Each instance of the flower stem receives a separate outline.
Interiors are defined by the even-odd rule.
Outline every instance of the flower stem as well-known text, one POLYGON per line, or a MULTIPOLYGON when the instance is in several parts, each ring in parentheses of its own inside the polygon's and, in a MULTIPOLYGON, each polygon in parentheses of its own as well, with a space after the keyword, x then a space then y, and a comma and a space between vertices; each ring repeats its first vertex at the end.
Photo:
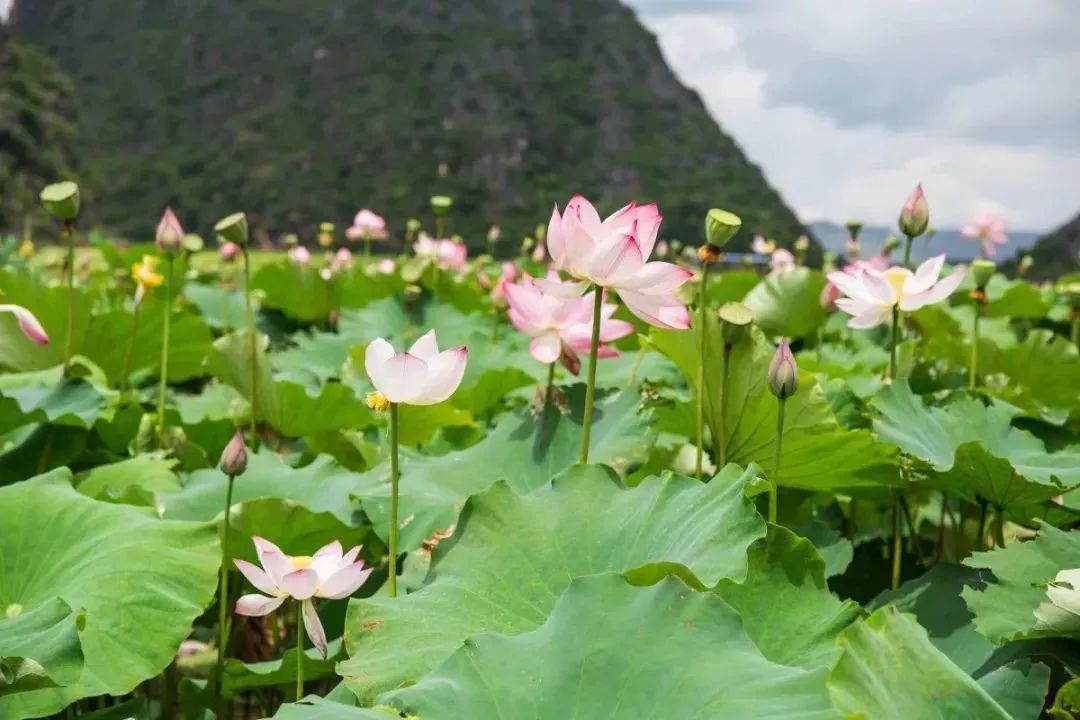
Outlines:
POLYGON ((596 375, 603 295, 602 287, 595 287, 594 292, 595 296, 592 331, 590 346, 590 362, 587 381, 583 423, 582 442, 578 461, 583 464, 588 462, 592 419, 595 393, 596 375))
POLYGON ((128 341, 121 373, 120 384, 120 393, 121 397, 125 394, 128 388, 131 363, 139 325, 139 313, 141 302, 135 304, 133 310, 133 321, 131 335, 128 341))
POLYGON ((371 238, 370 233, 365 233, 364 240, 364 255, 365 259, 370 259, 371 255, 371 238))
POLYGON ((980 510, 977 533, 976 546, 977 550, 985 550, 985 532, 987 516, 987 511, 988 505, 986 501, 980 498, 979 501, 980 510))
POLYGON ((303 662, 304 656, 304 628, 302 615, 303 611, 303 601, 296 599, 296 622, 297 644, 297 664, 296 687, 296 701, 299 702, 303 698, 304 678, 303 662))
POLYGON ((548 365, 547 383, 545 387, 544 406, 545 412, 552 398, 555 369, 555 363, 553 362, 548 365))
POLYGON ((64 367, 65 371, 70 367, 73 345, 76 302, 75 277, 74 221, 68 220, 63 222, 63 232, 67 240, 67 265, 68 307, 64 354, 64 367))
POLYGON ((697 440, 695 469, 696 479, 702 480, 703 451, 704 443, 705 365, 707 347, 706 309, 707 303, 707 284, 710 264, 706 262, 702 264, 702 276, 699 291, 699 303, 700 349, 697 381, 696 436, 697 440))
POLYGON ((398 462, 399 442, 399 416, 397 403, 390 403, 390 432, 391 452, 390 456, 391 478, 391 493, 388 537, 389 567, 389 597, 397 597, 397 580, 398 524, 399 466, 398 462))
POLYGON ((979 337, 980 303, 976 302, 973 306, 974 311, 972 327, 972 341, 969 372, 969 388, 973 390, 976 388, 976 379, 977 361, 979 337))
POLYGON ((892 321, 890 351, 889 380, 895 380, 897 368, 897 347, 899 339, 899 334, 900 314, 898 305, 892 308, 892 321))
POLYGON ((995 520, 994 524, 995 540, 995 544, 998 549, 1002 549, 1006 547, 1004 532, 1004 512, 1002 507, 995 507, 995 520))
POLYGON ((223 690, 224 664, 227 651, 229 635, 228 600, 229 594, 228 585, 230 554, 229 546, 230 532, 231 508, 235 476, 229 475, 228 480, 223 528, 222 545, 222 560, 220 572, 219 595, 218 652, 215 675, 215 687, 222 704, 217 717, 224 718, 225 714, 223 690))
POLYGON ((248 340, 249 366, 249 389, 250 431, 252 444, 256 443, 257 405, 256 368, 256 345, 255 326, 250 287, 250 262, 248 249, 246 243, 242 248, 244 267, 244 284, 245 306, 248 340))
POLYGON ((770 486, 768 513, 770 523, 776 524, 778 513, 778 489, 780 476, 784 415, 786 398, 778 398, 778 406, 775 451, 772 482, 770 486))
POLYGON ((892 560, 891 589, 896 590, 900 585, 902 565, 902 542, 901 519, 902 509, 899 492, 894 503, 892 521, 892 560))
POLYGON ((1071 312, 1072 316, 1071 335, 1072 342, 1080 351, 1080 308, 1073 308, 1071 312))
POLYGON ((167 255, 167 270, 165 276, 165 299, 162 338, 162 352, 159 385, 158 414, 158 433, 159 443, 164 443, 167 381, 172 294, 173 256, 167 255))
POLYGON ((732 346, 725 344, 721 359, 721 387, 720 408, 717 423, 717 437, 715 441, 718 451, 718 468, 723 468, 727 462, 726 439, 726 413, 728 401, 728 384, 730 357, 732 346))

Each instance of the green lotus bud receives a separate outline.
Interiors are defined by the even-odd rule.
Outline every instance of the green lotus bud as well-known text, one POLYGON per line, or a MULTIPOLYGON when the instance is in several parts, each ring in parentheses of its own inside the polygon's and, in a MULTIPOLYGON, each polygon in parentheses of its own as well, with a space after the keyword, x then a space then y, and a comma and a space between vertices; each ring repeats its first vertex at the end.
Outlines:
POLYGON ((797 252, 804 253, 810 248, 810 239, 807 235, 803 234, 798 236, 794 244, 794 248, 797 252))
POLYGON ((823 256, 823 262, 822 271, 826 273, 835 269, 836 267, 836 253, 832 252, 825 252, 823 256))
POLYGON ((899 237, 894 234, 890 234, 887 238, 883 247, 882 254, 887 255, 900 247, 901 242, 899 237))
POLYGON ((863 226, 862 221, 851 219, 845 225, 851 239, 857 240, 863 226))
POLYGON ((976 287, 984 290, 996 270, 996 262, 984 259, 975 259, 971 265, 972 273, 976 287))
POLYGON ((532 250, 536 243, 535 239, 530 236, 526 236, 523 240, 521 247, 523 253, 526 253, 532 250))
POLYGON ((546 238, 546 234, 547 228, 546 224, 538 224, 534 232, 534 236, 537 238, 538 242, 544 242, 546 238))
POLYGON ((420 220, 413 218, 409 218, 406 222, 406 232, 411 235, 419 232, 422 228, 422 224, 420 220))
POLYGON ((184 235, 181 244, 184 250, 189 253, 196 253, 202 251, 204 247, 204 242, 200 235, 189 233, 184 235))
POLYGON ((437 195, 430 198, 430 202, 432 210, 436 215, 447 215, 452 207, 454 201, 449 196, 441 195, 437 195))
POLYGON ((299 240, 297 234, 293 233, 288 233, 282 237, 282 244, 286 247, 290 248, 298 246, 299 240))
POLYGON ((721 333, 726 349, 745 340, 749 335, 749 331, 754 319, 754 314, 748 306, 741 302, 727 302, 718 311, 718 316, 720 321, 721 333))
POLYGON ((219 466, 223 473, 232 478, 242 475, 246 470, 248 461, 246 448, 242 432, 237 431, 225 448, 220 459, 219 466))
POLYGON ((797 363, 791 351, 788 339, 783 338, 771 362, 768 374, 768 386, 773 395, 782 400, 794 395, 798 388, 799 381, 797 363))
POLYGON ((221 242, 229 241, 241 246, 246 246, 248 239, 248 225, 245 213, 240 212, 228 216, 220 220, 215 224, 214 229, 217 236, 221 242))
POLYGON ((335 229, 334 223, 328 222, 322 222, 319 227, 320 231, 326 233, 333 233, 335 229))
POLYGON ((1032 255, 1026 254, 1021 259, 1018 265, 1018 273, 1022 276, 1026 274, 1034 264, 1034 259, 1032 255))
POLYGON ((730 212, 721 209, 713 208, 708 211, 705 221, 705 236, 707 244, 717 247, 717 252, 727 244, 740 228, 742 224, 741 218, 730 212))
POLYGON ((69 181, 63 181, 58 183, 48 185, 40 192, 40 198, 46 210, 57 219, 63 221, 73 221, 78 215, 80 208, 80 192, 76 183, 69 181))
POLYGON ((901 232, 909 238, 919 237, 925 233, 929 225, 929 216, 927 200, 921 184, 917 184, 906 200, 899 215, 898 226, 901 232))

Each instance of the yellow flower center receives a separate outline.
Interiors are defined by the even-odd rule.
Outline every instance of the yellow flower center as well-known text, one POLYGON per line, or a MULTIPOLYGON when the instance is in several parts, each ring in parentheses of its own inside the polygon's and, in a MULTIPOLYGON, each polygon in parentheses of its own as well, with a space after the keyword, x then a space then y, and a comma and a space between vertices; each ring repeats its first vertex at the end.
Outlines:
POLYGON ((290 560, 293 567, 298 570, 308 568, 314 559, 310 556, 294 556, 290 558, 290 560))
POLYGON ((132 277, 137 283, 145 288, 154 288, 159 286, 163 283, 164 277, 160 274, 156 272, 158 261, 156 257, 150 256, 144 256, 141 262, 137 263, 132 266, 132 277))
POLYGON ((390 402, 386 396, 380 392, 376 391, 374 392, 369 392, 366 397, 366 403, 368 407, 378 412, 384 411, 389 408, 390 402))
POLYGON ((907 273, 903 268, 895 267, 884 272, 884 277, 892 289, 896 298, 895 302, 898 303, 903 296, 903 287, 904 283, 907 278, 907 273))

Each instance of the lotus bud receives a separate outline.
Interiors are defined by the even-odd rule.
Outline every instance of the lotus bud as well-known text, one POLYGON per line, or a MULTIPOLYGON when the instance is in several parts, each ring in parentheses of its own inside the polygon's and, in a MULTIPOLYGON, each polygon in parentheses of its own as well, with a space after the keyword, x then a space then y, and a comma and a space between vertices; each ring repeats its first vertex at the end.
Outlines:
POLYGON ((242 433, 238 430, 225 448, 221 456, 219 466, 222 472, 231 478, 234 478, 244 473, 247 467, 247 451, 242 433))
POLYGON ((742 221, 737 215, 721 209, 713 208, 708 211, 705 221, 705 236, 706 242, 698 251, 699 258, 704 263, 716 262, 719 258, 721 251, 741 227, 742 221))
POLYGON ((334 242, 334 224, 329 222, 321 222, 319 228, 319 233, 317 238, 318 244, 322 247, 327 248, 332 246, 334 242))
POLYGON ((830 272, 836 268, 836 254, 832 252, 825 252, 823 256, 823 265, 822 269, 823 273, 830 272))
POLYGON ((1034 259, 1032 255, 1026 253, 1021 259, 1018 265, 1018 273, 1022 278, 1028 272, 1034 263, 1034 259))
POLYGON ((497 243, 501 235, 501 228, 497 225, 492 225, 489 229, 487 233, 487 241, 492 244, 497 243))
POLYGON ((971 268, 976 287, 984 290, 996 270, 996 263, 992 261, 983 259, 978 259, 972 262, 971 268))
POLYGON ((788 339, 783 338, 771 362, 768 374, 768 386, 773 395, 782 401, 794 395, 798 388, 799 379, 797 363, 791 351, 788 339))
POLYGON ((80 211, 80 192, 76 183, 69 181, 63 181, 58 183, 48 185, 40 192, 40 198, 46 210, 57 219, 64 222, 73 222, 80 211))
POLYGON ((179 251, 182 247, 184 232, 177 217, 170 208, 166 207, 158 226, 156 234, 156 245, 164 255, 172 255, 179 251))
POLYGON ((529 253, 535 245, 536 243, 533 237, 528 236, 523 239, 521 248, 523 254, 529 253))
POLYGON ((927 201, 922 187, 919 183, 908 197, 903 206, 899 217, 898 224, 900 231, 909 238, 919 237, 925 233, 929 225, 929 214, 927 201))
POLYGON ((721 306, 718 312, 721 330, 721 334, 725 347, 725 353, 729 353, 731 347, 745 340, 749 335, 749 331, 754 319, 754 314, 748 306, 741 302, 728 302, 721 306))
POLYGON ((415 218, 409 218, 406 222, 406 232, 411 235, 415 234, 422 229, 422 225, 421 221, 415 218))
POLYGON ((810 239, 807 235, 803 234, 798 236, 794 243, 794 249, 800 253, 804 253, 810 248, 810 239))
POLYGON ((899 237, 894 234, 890 234, 886 240, 882 250, 882 255, 887 257, 900 246, 901 242, 899 237))
POLYGON ((546 238, 547 227, 546 224, 538 224, 535 229, 534 234, 538 241, 542 243, 546 238))
POLYGON ((851 219, 845 225, 851 239, 857 240, 864 224, 859 220, 851 219))
POLYGON ((299 243, 299 238, 297 234, 293 233, 287 233, 282 238, 282 245, 287 248, 296 247, 299 243))
POLYGON ((430 198, 430 202, 433 213, 438 216, 444 216, 448 214, 453 205, 453 200, 449 196, 441 195, 437 195, 430 198))
POLYGON ((243 212, 230 215, 218 221, 215 225, 214 229, 217 236, 221 242, 232 242, 242 246, 246 246, 248 239, 248 225, 246 216, 243 212))
POLYGON ((830 313, 835 311, 837 307, 836 302, 841 296, 839 288, 829 281, 823 288, 819 296, 819 303, 821 307, 825 312, 830 313))

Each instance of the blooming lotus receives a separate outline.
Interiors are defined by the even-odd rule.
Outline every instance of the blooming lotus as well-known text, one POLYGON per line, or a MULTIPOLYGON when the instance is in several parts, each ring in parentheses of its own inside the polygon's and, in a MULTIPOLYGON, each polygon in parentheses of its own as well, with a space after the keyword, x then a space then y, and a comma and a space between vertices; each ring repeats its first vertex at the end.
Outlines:
POLYGON ((753 253, 761 255, 771 255, 776 249, 775 242, 767 239, 761 235, 755 235, 751 244, 751 249, 753 253))
POLYGON ((378 273, 388 275, 394 274, 396 271, 396 266, 394 260, 389 258, 384 258, 375 264, 375 269, 378 273))
POLYGON ((414 245, 414 253, 419 257, 438 263, 441 267, 460 271, 465 268, 467 257, 467 249, 465 245, 449 239, 435 239, 426 233, 420 232, 414 245))
POLYGON ((287 256, 290 261, 301 267, 306 267, 310 264, 311 258, 311 253, 305 246, 297 245, 288 251, 287 256))
POLYGON ((649 324, 674 329, 687 329, 690 325, 688 310, 674 292, 693 275, 687 270, 669 262, 647 260, 653 251, 662 218, 655 204, 640 206, 632 202, 602 221, 590 202, 578 194, 572 198, 561 215, 555 206, 546 233, 546 245, 554 269, 566 271, 582 283, 555 283, 548 285, 546 280, 537 281, 547 292, 579 297, 588 289, 587 282, 616 291, 631 312, 649 324))
POLYGON ((965 269, 959 268, 946 278, 940 278, 945 258, 943 254, 929 259, 920 265, 914 273, 906 268, 895 265, 883 271, 867 266, 861 267, 851 274, 835 271, 828 274, 828 279, 846 296, 836 300, 837 307, 851 315, 848 326, 854 328, 867 328, 876 326, 889 319, 894 306, 903 311, 912 311, 945 299, 955 291, 964 277, 965 269))
MULTIPOLYGON (((883 272, 889 267, 888 260, 885 256, 875 256, 865 260, 855 260, 842 268, 841 272, 854 277, 865 268, 883 272)), ((835 283, 828 281, 819 296, 821 307, 828 312, 836 310, 836 302, 841 296, 840 290, 835 283)))
POLYGON ((412 405, 429 405, 441 402, 450 397, 462 382, 468 355, 467 348, 463 346, 439 352, 435 331, 431 330, 416 341, 407 352, 399 353, 383 338, 378 338, 368 345, 365 355, 365 369, 377 392, 369 399, 369 405, 377 408, 388 403, 400 403, 412 405))
POLYGON ((773 252, 770 259, 771 272, 782 273, 791 271, 796 268, 796 260, 794 255, 787 249, 781 248, 773 252))
MULTIPOLYGON (((576 375, 580 369, 579 352, 588 352, 590 348, 594 297, 595 290, 581 297, 566 298, 544 292, 531 276, 525 275, 519 285, 507 285, 506 290, 510 320, 517 330, 532 338, 529 351, 536 360, 547 365, 560 360, 570 372, 576 375)), ((617 357, 618 352, 606 344, 632 333, 634 329, 630 323, 611 318, 618 305, 606 303, 602 305, 600 331, 597 356, 603 358, 617 357)), ((550 272, 545 287, 560 283, 557 273, 550 272)))
POLYGON ((334 254, 330 264, 331 273, 338 273, 351 267, 353 263, 353 257, 351 252, 348 248, 340 247, 334 254))
POLYGON ((49 339, 47 334, 43 327, 34 314, 29 310, 23 306, 12 304, 0 304, 0 312, 11 312, 15 317, 20 329, 25 336, 37 345, 43 345, 48 343, 49 339))
POLYGON ((387 229, 385 219, 371 210, 364 208, 357 212, 354 218, 352 226, 348 229, 352 231, 350 237, 355 236, 361 239, 375 239, 382 240, 387 238, 387 229))
POLYGON ((132 266, 132 277, 137 284, 134 302, 139 305, 147 289, 152 289, 160 286, 164 281, 164 276, 157 272, 159 258, 152 256, 144 255, 141 261, 132 266))
POLYGON ((222 261, 227 262, 233 261, 240 251, 240 247, 237 243, 230 241, 226 241, 219 247, 219 254, 222 261))
POLYGON ((249 594, 241 596, 236 602, 235 613, 246 616, 264 616, 275 610, 289 597, 301 602, 304 625, 311 641, 325 659, 328 654, 325 632, 312 602, 312 598, 340 599, 347 598, 363 585, 372 571, 371 567, 365 570, 363 560, 356 560, 362 546, 357 546, 345 553, 340 542, 336 540, 321 548, 311 556, 288 556, 272 543, 260 537, 253 537, 261 567, 241 559, 234 559, 235 565, 253 586, 265 594, 249 594))
POLYGON ((990 258, 996 254, 995 245, 1005 244, 1008 239, 1005 222, 1001 216, 990 213, 984 213, 975 217, 972 222, 962 228, 961 233, 965 238, 977 240, 981 243, 985 255, 990 258))

